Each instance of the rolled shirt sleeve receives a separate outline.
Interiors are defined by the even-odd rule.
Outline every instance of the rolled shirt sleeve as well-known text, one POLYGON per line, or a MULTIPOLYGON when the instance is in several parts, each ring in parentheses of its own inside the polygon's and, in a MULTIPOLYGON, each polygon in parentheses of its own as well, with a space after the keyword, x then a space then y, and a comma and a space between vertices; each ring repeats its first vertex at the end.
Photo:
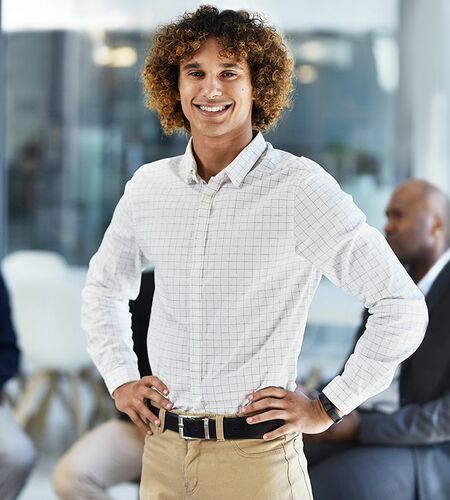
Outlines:
POLYGON ((132 196, 133 179, 126 186, 125 191, 114 212, 111 223, 106 231, 98 251, 91 259, 85 287, 83 291, 82 325, 88 336, 88 351, 104 380, 110 393, 123 384, 140 378, 136 356, 133 350, 131 320, 128 303, 130 299, 135 299, 139 292, 141 273, 149 264, 141 252, 135 237, 133 215, 129 205, 129 197, 132 196))
POLYGON ((336 181, 319 166, 308 160, 304 160, 317 172, 301 181, 296 190, 294 221, 296 252, 305 258, 338 287, 350 293, 363 302, 371 314, 363 334, 345 365, 343 373, 332 380, 322 391, 346 415, 368 398, 380 392, 390 384, 397 366, 417 349, 423 338, 428 320, 427 310, 423 296, 400 263, 384 238, 378 231, 367 224, 364 215, 353 202, 352 197, 342 191, 336 181))

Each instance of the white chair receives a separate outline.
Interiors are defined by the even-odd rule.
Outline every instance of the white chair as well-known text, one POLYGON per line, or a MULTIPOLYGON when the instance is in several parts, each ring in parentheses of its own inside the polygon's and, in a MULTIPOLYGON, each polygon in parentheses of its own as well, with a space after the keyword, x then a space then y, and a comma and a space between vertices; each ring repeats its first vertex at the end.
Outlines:
POLYGON ((3 262, 3 273, 10 293, 12 313, 24 364, 30 375, 26 380, 24 390, 16 404, 15 415, 18 423, 25 427, 33 420, 38 430, 42 431, 52 396, 58 395, 73 419, 78 435, 87 428, 80 403, 80 385, 85 380, 94 392, 96 411, 104 398, 104 391, 93 373, 91 361, 86 350, 86 338, 80 324, 81 290, 80 278, 74 279, 64 259, 58 254, 40 251, 21 251, 8 255, 3 262), (70 395, 65 394, 63 380, 69 380, 70 395))

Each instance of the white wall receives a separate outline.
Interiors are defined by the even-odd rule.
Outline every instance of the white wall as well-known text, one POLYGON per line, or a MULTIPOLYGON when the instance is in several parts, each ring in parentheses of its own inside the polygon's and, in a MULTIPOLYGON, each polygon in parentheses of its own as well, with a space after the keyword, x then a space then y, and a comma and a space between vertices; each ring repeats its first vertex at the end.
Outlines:
POLYGON ((260 12, 267 16, 270 22, 284 29, 329 29, 346 31, 393 30, 397 25, 397 0, 283 0, 279 2, 272 0, 173 0, 165 2, 157 0, 75 0, 3 0, 5 30, 28 29, 70 28, 115 29, 142 29, 147 31, 185 12, 195 10, 200 4, 212 4, 221 8, 246 9, 260 12))
POLYGON ((398 164, 401 174, 410 167, 412 176, 426 179, 440 187, 450 196, 450 2, 446 0, 402 0, 400 7, 400 68, 398 130, 398 164))

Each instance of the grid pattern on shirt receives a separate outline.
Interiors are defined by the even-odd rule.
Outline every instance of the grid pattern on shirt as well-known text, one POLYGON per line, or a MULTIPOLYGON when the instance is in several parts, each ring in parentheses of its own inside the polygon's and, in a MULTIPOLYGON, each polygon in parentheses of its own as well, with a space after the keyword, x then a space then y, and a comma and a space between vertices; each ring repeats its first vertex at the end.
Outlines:
POLYGON ((415 349, 423 336, 427 316, 422 297, 379 233, 366 224, 364 216, 332 178, 313 162, 275 149, 259 134, 228 167, 205 183, 197 176, 190 144, 183 156, 144 165, 128 184, 97 254, 92 259, 84 293, 83 324, 89 335, 89 350, 111 392, 119 385, 139 377, 135 361, 129 352, 131 335, 123 306, 138 290, 141 269, 151 262, 155 265, 155 291, 148 337, 149 357, 153 372, 168 385, 175 405, 188 411, 215 413, 236 413, 252 391, 271 385, 295 389, 296 367, 309 307, 322 273, 338 285, 363 300, 373 313, 367 329, 342 373, 323 390, 342 411, 347 412, 388 384, 398 363, 415 349))

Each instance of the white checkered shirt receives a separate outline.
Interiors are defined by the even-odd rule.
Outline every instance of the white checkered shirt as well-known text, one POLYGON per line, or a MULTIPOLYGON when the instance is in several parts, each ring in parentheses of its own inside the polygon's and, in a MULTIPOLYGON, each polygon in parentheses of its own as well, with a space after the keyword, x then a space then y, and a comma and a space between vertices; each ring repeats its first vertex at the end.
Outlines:
POLYGON ((99 249, 92 259, 84 292, 83 325, 88 334, 88 349, 111 393, 121 384, 140 378, 132 345, 128 299, 137 297, 142 270, 151 263, 155 266, 155 290, 147 343, 152 372, 166 383, 175 406, 187 411, 228 414, 239 411, 249 393, 266 386, 281 386, 289 390, 295 389, 297 363, 310 304, 322 274, 364 302, 372 314, 365 333, 347 362, 344 373, 332 381, 323 391, 338 408, 347 413, 389 384, 397 365, 415 350, 421 341, 426 327, 427 315, 423 297, 396 258, 382 235, 366 224, 364 215, 330 175, 313 161, 274 149, 259 133, 233 162, 206 183, 198 176, 190 143, 184 155, 143 165, 127 184, 99 249))

